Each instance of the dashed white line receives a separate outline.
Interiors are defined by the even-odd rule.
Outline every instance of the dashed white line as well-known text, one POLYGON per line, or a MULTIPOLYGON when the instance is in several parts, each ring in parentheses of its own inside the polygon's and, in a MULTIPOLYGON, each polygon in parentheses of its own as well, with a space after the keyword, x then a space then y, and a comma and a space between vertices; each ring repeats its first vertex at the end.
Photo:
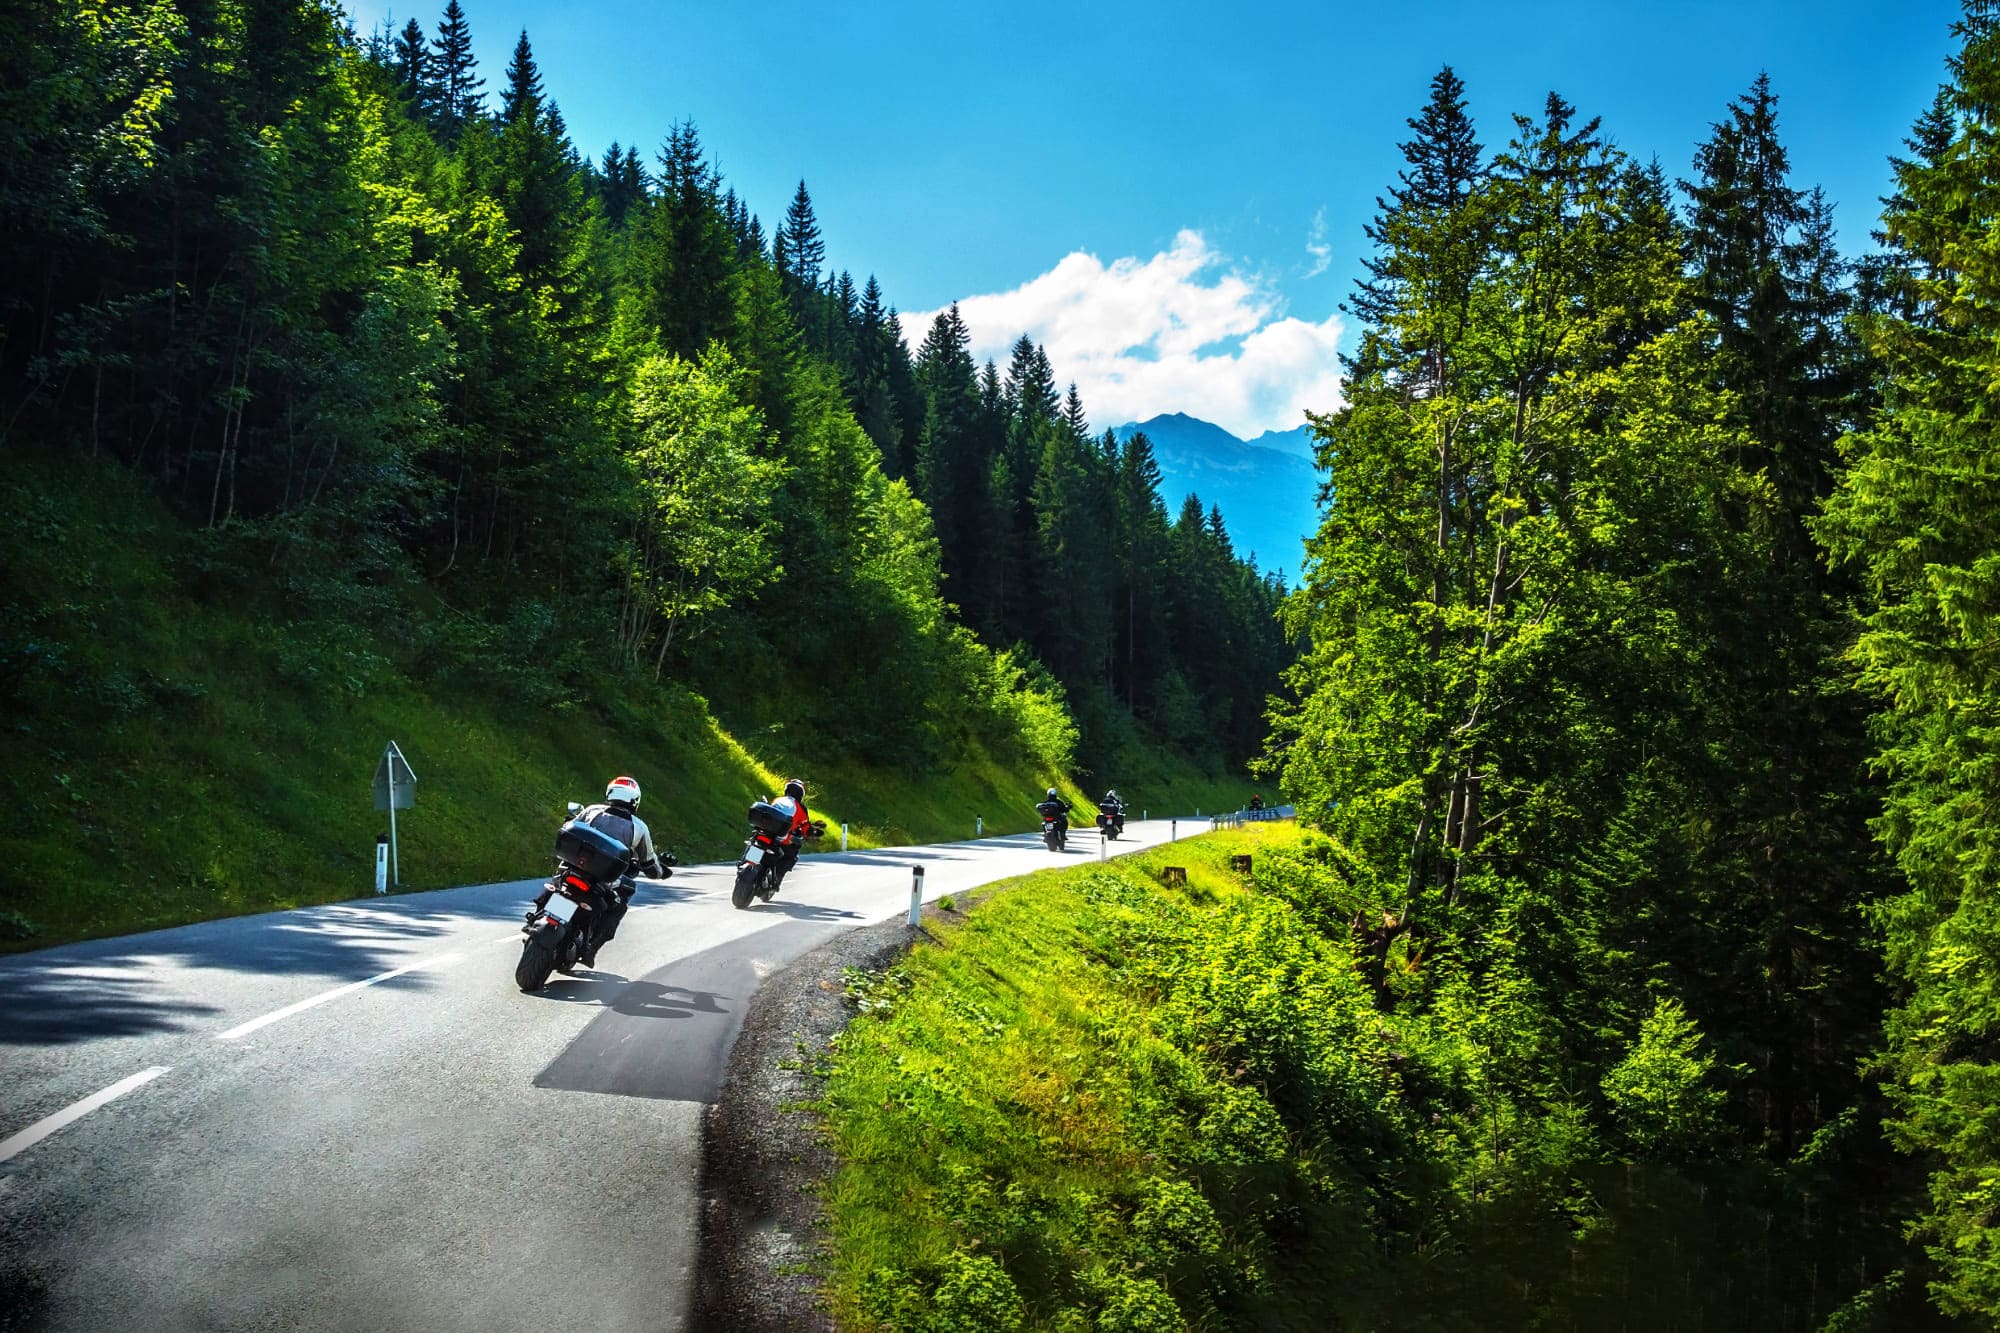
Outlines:
POLYGON ((420 970, 456 961, 462 956, 457 953, 448 953, 426 959, 321 993, 256 1018, 217 1035, 217 1040, 231 1040, 239 1038, 302 1012, 374 985, 420 970))
POLYGON ((4 1162, 84 1116, 169 1071, 170 1067, 160 1066, 146 1069, 48 1116, 10 1137, 0 1142, 0 1164, 4 1162))

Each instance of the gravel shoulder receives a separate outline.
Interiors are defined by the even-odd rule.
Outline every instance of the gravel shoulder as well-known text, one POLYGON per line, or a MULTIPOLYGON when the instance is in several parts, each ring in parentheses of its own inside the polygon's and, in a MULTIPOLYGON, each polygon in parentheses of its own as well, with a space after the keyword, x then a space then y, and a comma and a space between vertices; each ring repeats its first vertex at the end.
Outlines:
MULTIPOLYGON (((826 1243, 819 1198, 836 1165, 817 1114, 808 1107, 823 1095, 823 1079, 812 1071, 825 1065, 830 1043, 855 1013, 842 996, 843 969, 851 967, 879 970, 899 959, 924 932, 899 919, 842 933, 764 979, 731 1053, 721 1097, 705 1110, 700 1225, 689 1327, 708 1333, 832 1332, 834 1324, 821 1295, 826 1243)), ((924 910, 927 921, 941 914, 934 905, 924 910)), ((959 909, 972 905, 960 895, 959 909)))

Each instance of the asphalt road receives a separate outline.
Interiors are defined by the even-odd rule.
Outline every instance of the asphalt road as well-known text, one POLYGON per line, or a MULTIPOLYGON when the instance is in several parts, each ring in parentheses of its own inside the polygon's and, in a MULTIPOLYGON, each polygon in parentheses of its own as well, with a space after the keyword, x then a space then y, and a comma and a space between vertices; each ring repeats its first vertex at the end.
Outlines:
MULTIPOLYGON (((695 1257, 702 1106, 716 1095, 728 1051, 762 977, 836 932, 906 912, 914 863, 925 865, 927 900, 1046 866, 1097 859, 1098 835, 1087 829, 1055 857, 1033 836, 807 857, 774 901, 736 912, 727 899, 733 866, 691 866, 643 888, 599 966, 525 996, 513 984, 521 912, 540 879, 387 898, 205 924, 0 958, 0 1330, 390 1329, 681 1330, 695 1257)), ((1132 824, 1114 850, 1134 850, 1168 838, 1166 820, 1132 824)))

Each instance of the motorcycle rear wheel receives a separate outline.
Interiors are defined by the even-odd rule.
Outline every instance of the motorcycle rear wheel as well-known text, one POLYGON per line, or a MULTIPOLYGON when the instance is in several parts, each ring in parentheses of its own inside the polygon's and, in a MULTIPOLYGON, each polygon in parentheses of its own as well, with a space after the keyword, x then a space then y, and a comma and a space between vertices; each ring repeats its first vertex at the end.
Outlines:
POLYGON ((755 892, 759 875, 759 866, 746 863, 740 866, 732 891, 732 905, 739 910, 747 909, 755 892))
POLYGON ((515 979, 520 990, 524 992, 533 992, 542 988, 546 983, 555 965, 556 955, 540 940, 531 937, 524 942, 523 953, 515 971, 515 979))

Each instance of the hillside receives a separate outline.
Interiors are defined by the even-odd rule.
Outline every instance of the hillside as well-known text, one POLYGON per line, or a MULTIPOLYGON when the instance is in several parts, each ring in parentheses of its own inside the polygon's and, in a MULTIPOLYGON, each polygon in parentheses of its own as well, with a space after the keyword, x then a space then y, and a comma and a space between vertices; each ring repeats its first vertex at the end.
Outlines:
POLYGON ((1235 550, 1246 557, 1253 554, 1260 569, 1283 572, 1295 583, 1303 561, 1303 544, 1318 524, 1317 499, 1321 477, 1312 463, 1307 426, 1286 432, 1270 432, 1248 443, 1223 428, 1180 412, 1114 427, 1114 433, 1122 442, 1141 430, 1150 438, 1162 476, 1161 493, 1174 506, 1191 492, 1222 512, 1235 550))
MULTIPOLYGON (((372 809, 369 779, 386 740, 396 739, 418 775, 417 805, 398 819, 404 888, 422 889, 541 875, 564 801, 594 799, 614 772, 638 775, 659 845, 689 860, 730 855, 739 844, 744 805, 797 774, 810 783, 813 808, 863 846, 970 837, 979 818, 990 832, 1029 829, 1038 792, 1052 780, 1083 799, 1063 772, 1060 727, 1044 753, 1000 716, 1031 697, 955 698, 985 711, 934 766, 869 765, 835 731, 790 732, 775 724, 796 715, 753 681, 709 699, 683 686, 608 673, 570 685, 524 672, 484 641, 455 641, 452 613, 419 589, 376 604, 377 623, 297 614, 273 597, 234 593, 203 572, 204 546, 118 464, 10 453, 0 464, 0 491, 21 539, 0 547, 6 635, 0 639, 0 686, 10 706, 0 737, 0 798, 15 815, 0 832, 0 951, 366 895, 372 888, 375 839, 386 819, 372 809)), ((1136 757, 1121 787, 1158 807, 1223 804, 1241 789, 1158 753, 1136 757)), ((828 703, 808 686, 793 693, 801 710, 828 703)))

